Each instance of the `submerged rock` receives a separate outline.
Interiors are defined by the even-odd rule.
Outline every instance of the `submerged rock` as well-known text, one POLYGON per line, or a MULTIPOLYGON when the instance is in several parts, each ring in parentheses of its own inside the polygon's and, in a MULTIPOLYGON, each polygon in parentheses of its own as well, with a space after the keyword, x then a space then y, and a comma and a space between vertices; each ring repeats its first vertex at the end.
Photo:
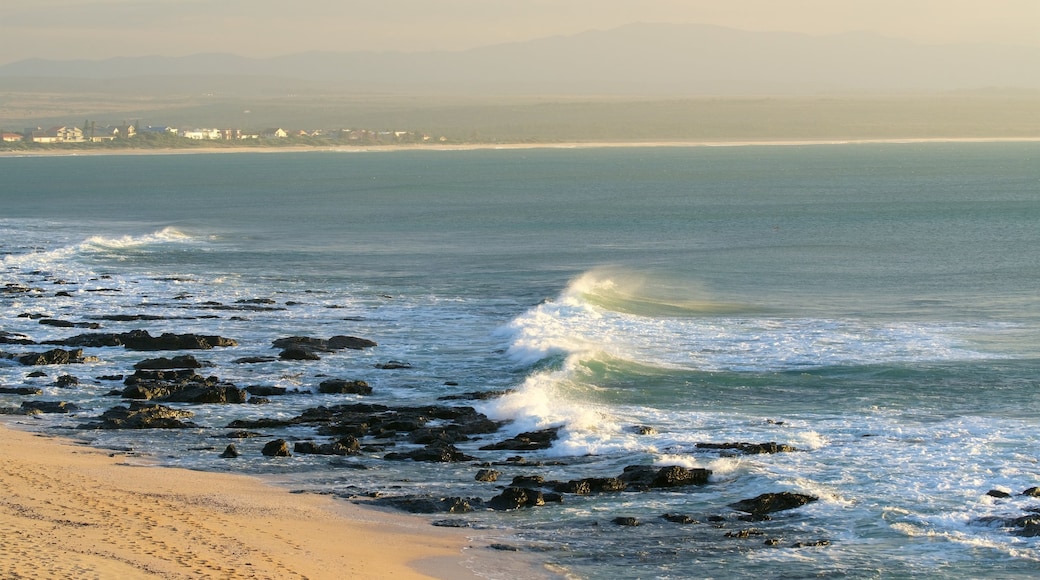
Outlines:
POLYGON ((794 452, 798 450, 790 445, 779 444, 775 442, 759 443, 732 442, 728 443, 697 443, 696 448, 701 449, 724 450, 731 450, 738 451, 745 454, 771 454, 785 452, 794 452))
POLYGON ((262 455, 270 457, 290 457, 291 455, 289 448, 288 442, 283 439, 276 439, 265 444, 262 450, 262 455))
POLYGON ((501 494, 492 498, 488 504, 494 510, 502 511, 513 510, 528 507, 544 506, 545 502, 545 498, 541 491, 515 487, 511 487, 505 489, 501 494))
POLYGON ((712 472, 708 469, 698 468, 691 469, 680 466, 657 467, 642 465, 627 466, 618 478, 632 488, 640 490, 645 490, 653 488, 666 488, 706 484, 712 472))
POLYGON ((108 410, 99 417, 99 421, 79 426, 83 429, 172 429, 198 427, 193 423, 181 420, 193 417, 194 413, 183 410, 179 410, 156 404, 149 404, 138 401, 132 401, 129 407, 118 406, 108 410))
POLYGON ((509 439, 493 444, 491 444, 480 447, 481 450, 509 450, 522 451, 546 449, 552 446, 553 441, 557 440, 560 427, 554 427, 538 431, 521 433, 509 439))

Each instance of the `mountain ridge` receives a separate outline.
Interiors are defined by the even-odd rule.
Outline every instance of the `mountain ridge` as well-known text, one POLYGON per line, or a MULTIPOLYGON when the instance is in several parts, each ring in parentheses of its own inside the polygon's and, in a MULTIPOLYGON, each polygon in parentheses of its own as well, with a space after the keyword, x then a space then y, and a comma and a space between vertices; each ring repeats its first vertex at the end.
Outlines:
POLYGON ((653 95, 816 94, 829 93, 943 91, 991 88, 1040 89, 1040 48, 982 44, 925 45, 864 32, 822 36, 780 31, 755 32, 701 24, 635 23, 616 28, 492 45, 460 51, 402 52, 391 51, 351 52, 309 51, 264 58, 246 57, 226 52, 171 56, 114 57, 100 60, 64 60, 28 59, 0 66, 0 78, 25 77, 116 79, 133 77, 230 75, 285 78, 344 87, 373 84, 411 91, 429 89, 485 93, 518 91, 535 93, 653 95))

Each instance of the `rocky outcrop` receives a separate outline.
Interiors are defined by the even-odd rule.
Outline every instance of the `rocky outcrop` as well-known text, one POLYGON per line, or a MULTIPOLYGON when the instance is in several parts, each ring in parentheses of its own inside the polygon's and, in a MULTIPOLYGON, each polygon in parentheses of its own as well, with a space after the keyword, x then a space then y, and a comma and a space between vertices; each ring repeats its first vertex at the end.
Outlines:
POLYGON ((368 395, 372 394, 372 388, 367 382, 360 380, 354 380, 350 381, 341 379, 331 379, 319 383, 319 392, 326 394, 347 394, 368 395))
POLYGON ((183 420, 194 416, 193 412, 174 409, 161 405, 144 403, 137 401, 132 401, 129 407, 119 406, 110 409, 101 415, 98 421, 82 425, 81 429, 172 429, 198 427, 193 423, 183 420))
POLYGON ((162 357, 144 360, 139 362, 134 365, 134 369, 139 370, 161 370, 184 369, 197 369, 203 366, 193 355, 183 355, 170 358, 162 357))
POLYGON ((815 496, 786 492, 766 493, 750 499, 746 499, 728 505, 733 509, 756 516, 762 516, 776 512, 794 509, 818 500, 815 496))
POLYGON ((775 442, 759 443, 732 442, 728 443, 700 443, 696 444, 696 449, 708 449, 713 450, 736 451, 745 454, 771 454, 785 452, 794 452, 798 450, 790 445, 779 444, 775 442))
POLYGON ((262 455, 270 457, 290 457, 291 455, 289 448, 288 442, 283 439, 277 439, 266 443, 262 449, 262 455))
POLYGON ((294 444, 294 452, 301 454, 334 455, 344 456, 358 454, 361 448, 359 440, 351 436, 346 436, 334 442, 330 443, 319 444, 312 441, 301 441, 294 444))
POLYGON ((646 490, 656 488, 669 488, 693 485, 702 485, 706 484, 712 472, 708 469, 698 468, 691 469, 680 466, 657 467, 642 465, 627 466, 618 478, 630 488, 637 490, 646 490))
POLYGON ((65 414, 80 410, 79 407, 71 403, 60 401, 27 401, 21 403, 21 409, 26 413, 65 414))
POLYGON ((122 346, 129 350, 148 351, 173 350, 206 350, 216 347, 228 347, 237 346, 237 341, 214 335, 179 334, 166 333, 154 338, 147 330, 134 330, 129 332, 116 334, 110 333, 94 333, 78 335, 61 341, 49 341, 48 344, 56 344, 65 346, 88 347, 107 347, 122 346))
POLYGON ((482 450, 506 450, 525 451, 545 449, 549 448, 558 437, 559 426, 538 431, 521 433, 509 439, 493 444, 486 445, 480 448, 482 450))
POLYGON ((384 456, 384 459, 391 460, 403 460, 410 459, 414 461, 433 462, 450 462, 471 461, 477 458, 468 455, 459 450, 455 446, 448 444, 433 444, 420 449, 403 453, 389 453, 384 456))
POLYGON ((527 507, 536 507, 545 505, 545 501, 544 494, 540 491, 523 488, 513 487, 505 489, 501 494, 491 499, 488 504, 492 509, 500 511, 514 510, 527 507))
POLYGON ((617 492, 627 490, 628 484, 616 477, 609 478, 588 478, 573 480, 563 483, 557 483, 553 489, 558 492, 563 493, 568 493, 580 495, 588 495, 596 493, 617 492))
POLYGON ((25 366, 59 365, 85 362, 82 349, 69 350, 59 349, 54 349, 41 353, 28 353, 14 356, 16 361, 25 366))
POLYGON ((221 404, 237 404, 244 403, 249 399, 246 391, 230 384, 221 382, 217 377, 203 377, 195 373, 193 369, 175 369, 171 370, 138 370, 132 375, 124 380, 126 387, 121 393, 124 398, 139 400, 159 400, 167 402, 206 403, 221 404))

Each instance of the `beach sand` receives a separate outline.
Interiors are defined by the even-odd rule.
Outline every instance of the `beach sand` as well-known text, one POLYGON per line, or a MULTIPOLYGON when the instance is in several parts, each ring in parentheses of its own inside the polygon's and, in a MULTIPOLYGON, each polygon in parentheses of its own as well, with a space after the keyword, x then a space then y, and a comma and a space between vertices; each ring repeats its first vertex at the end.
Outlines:
POLYGON ((133 148, 65 149, 58 147, 52 149, 0 150, 0 157, 81 156, 114 155, 165 155, 198 154, 333 152, 350 153, 392 152, 401 151, 446 151, 621 148, 661 148, 780 146, 902 144, 943 143, 1021 143, 1040 142, 1040 137, 967 137, 915 138, 904 138, 794 139, 663 141, 617 141, 506 143, 474 143, 452 144, 351 146, 286 146, 240 147, 229 146, 209 147, 137 149, 133 148))
POLYGON ((302 579, 345 578, 457 578, 478 577, 464 565, 470 540, 462 530, 431 527, 425 520, 368 509, 322 495, 292 493, 251 477, 151 466, 138 457, 92 448, 78 442, 14 429, 0 423, 0 543, 0 577, 7 579, 240 578, 302 579))

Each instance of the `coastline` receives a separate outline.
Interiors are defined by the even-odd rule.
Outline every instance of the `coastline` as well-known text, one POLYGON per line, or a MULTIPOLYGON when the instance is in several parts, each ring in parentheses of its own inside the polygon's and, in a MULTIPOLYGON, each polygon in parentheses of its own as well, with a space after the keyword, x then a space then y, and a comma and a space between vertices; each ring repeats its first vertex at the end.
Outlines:
POLYGON ((66 149, 24 150, 0 150, 0 157, 101 156, 125 156, 209 154, 332 152, 343 153, 357 153, 419 151, 443 152, 485 150, 581 149, 612 148, 690 148, 723 147, 840 145, 911 144, 944 143, 1031 143, 1040 142, 1040 136, 1034 137, 966 137, 809 139, 715 140, 668 141, 591 141, 528 143, 474 143, 419 145, 325 146, 311 145, 258 147, 214 147, 138 149, 134 148, 94 150, 66 149))
POLYGON ((463 531, 433 527, 423 520, 369 509, 321 495, 291 493, 252 477, 154 466, 124 453, 95 449, 72 440, 24 430, 5 419, 0 424, 5 443, 0 449, 4 469, 0 475, 0 531, 5 543, 0 559, 0 576, 7 578, 62 578, 81 577, 187 578, 208 577, 237 578, 479 578, 465 563, 472 539, 463 531))

